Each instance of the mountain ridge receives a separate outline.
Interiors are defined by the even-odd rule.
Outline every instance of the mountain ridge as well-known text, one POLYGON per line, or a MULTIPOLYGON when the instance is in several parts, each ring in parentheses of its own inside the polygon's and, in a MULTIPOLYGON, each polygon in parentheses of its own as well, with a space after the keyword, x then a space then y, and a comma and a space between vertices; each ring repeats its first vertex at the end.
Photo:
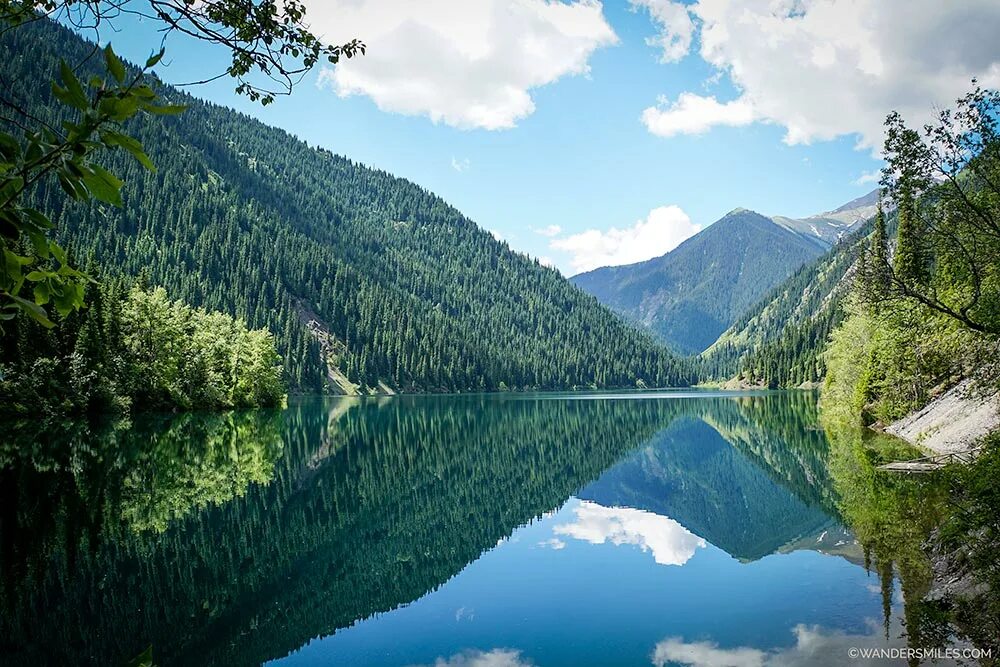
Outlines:
POLYGON ((652 331, 678 353, 697 354, 707 349, 747 310, 755 304, 771 289, 790 277, 798 269, 826 252, 873 212, 876 190, 828 212, 798 219, 764 215, 739 206, 662 256, 629 265, 600 268, 572 276, 572 282, 626 318, 652 331))
MULTIPOLYGON (((52 215, 60 239, 79 257, 93 257, 110 272, 146 276, 152 284, 164 286, 172 298, 229 314, 274 332, 292 391, 336 391, 329 378, 342 376, 357 391, 491 391, 508 389, 684 385, 694 380, 688 367, 645 332, 636 330, 550 269, 501 243, 452 206, 419 185, 311 146, 285 131, 157 83, 163 99, 189 106, 181 116, 148 118, 129 123, 126 130, 143 144, 159 171, 148 173, 125 154, 102 153, 101 163, 125 181, 123 208, 67 203, 55 182, 42 183, 28 203, 52 215), (317 328, 330 338, 318 341, 317 328)), ((41 21, 3 34, 0 44, 8 56, 0 62, 0 74, 11 83, 9 94, 37 117, 57 127, 68 115, 46 86, 36 85, 59 71, 59 59, 84 63, 93 46, 64 27, 41 21)), ((100 73, 93 59, 80 70, 81 78, 100 73)))

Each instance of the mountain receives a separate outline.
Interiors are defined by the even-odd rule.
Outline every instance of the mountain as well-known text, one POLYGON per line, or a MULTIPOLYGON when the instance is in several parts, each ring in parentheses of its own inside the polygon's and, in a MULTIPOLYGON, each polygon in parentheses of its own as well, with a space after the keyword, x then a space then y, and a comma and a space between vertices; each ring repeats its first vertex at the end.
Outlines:
POLYGON ((736 209, 663 256, 632 265, 601 268, 572 277, 572 282, 627 318, 650 329, 679 353, 693 354, 706 350, 743 313, 754 305, 771 289, 789 277, 800 267, 822 254, 873 213, 877 190, 829 212, 801 219, 767 217, 745 209, 736 209))
POLYGON ((851 232, 825 254, 802 267, 789 278, 773 289, 723 333, 715 343, 700 355, 702 379, 726 380, 735 376, 751 384, 764 384, 771 387, 792 386, 821 381, 826 371, 821 353, 831 332, 844 319, 841 304, 863 241, 872 230, 871 220, 867 220, 851 232))
MULTIPOLYGON (((647 333, 638 331, 547 267, 509 248, 437 196, 415 184, 304 143, 291 134, 159 84, 158 91, 167 102, 190 106, 182 115, 138 119, 125 129, 142 142, 159 171, 146 172, 127 155, 104 153, 100 161, 125 181, 124 208, 70 203, 54 181, 41 185, 30 203, 52 215, 60 237, 79 258, 93 257, 106 273, 145 274, 149 282, 166 288, 171 298, 230 314, 275 333, 289 383, 295 391, 475 391, 511 388, 559 388, 689 384, 693 379, 686 366, 647 333)), ((81 80, 100 73, 92 44, 51 22, 39 22, 2 33, 0 71, 6 95, 38 118, 57 128, 68 113, 54 99, 47 82, 59 72, 59 58, 81 64, 81 80)))
POLYGON ((800 219, 795 219, 778 216, 771 218, 775 223, 801 234, 812 235, 829 245, 835 244, 857 227, 858 224, 871 218, 875 215, 879 198, 879 190, 875 189, 867 194, 853 200, 831 211, 800 219))

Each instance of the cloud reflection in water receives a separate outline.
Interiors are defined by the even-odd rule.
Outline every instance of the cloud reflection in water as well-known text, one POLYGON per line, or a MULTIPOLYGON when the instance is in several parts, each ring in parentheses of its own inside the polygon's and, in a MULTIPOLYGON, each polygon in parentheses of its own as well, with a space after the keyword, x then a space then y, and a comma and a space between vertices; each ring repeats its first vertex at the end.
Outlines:
POLYGON ((648 511, 625 507, 606 507, 590 501, 582 501, 574 510, 576 517, 572 523, 554 526, 553 532, 557 535, 568 536, 594 544, 609 542, 616 545, 629 544, 638 546, 644 551, 651 551, 657 564, 670 565, 682 565, 690 559, 698 548, 705 548, 706 542, 689 531, 672 519, 648 511))

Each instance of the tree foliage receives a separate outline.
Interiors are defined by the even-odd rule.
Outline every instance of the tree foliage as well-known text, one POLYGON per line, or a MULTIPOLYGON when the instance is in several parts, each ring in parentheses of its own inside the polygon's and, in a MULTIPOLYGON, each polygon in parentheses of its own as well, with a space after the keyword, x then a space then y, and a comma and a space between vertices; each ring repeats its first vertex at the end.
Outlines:
POLYGON ((1000 153, 1000 135, 997 124, 1000 111, 1000 92, 976 87, 949 109, 941 110, 935 123, 926 125, 919 131, 908 127, 898 113, 891 113, 886 120, 885 167, 882 180, 885 196, 897 211, 898 221, 893 257, 883 249, 881 240, 869 250, 861 295, 876 309, 885 301, 899 300, 914 303, 956 321, 963 327, 983 334, 1000 335, 1000 153))
MULTIPOLYGON (((0 221, 0 322, 13 320, 22 311, 46 326, 52 326, 48 304, 63 316, 82 307, 87 276, 67 261, 66 251, 49 237, 54 224, 48 215, 22 201, 53 176, 71 199, 84 202, 93 199, 120 207, 123 181, 96 160, 100 148, 125 149, 148 170, 155 168, 139 142, 122 131, 122 125, 139 113, 174 114, 183 110, 182 106, 157 104, 155 91, 143 82, 145 74, 163 58, 164 48, 147 60, 142 70, 130 72, 108 44, 103 50, 107 77, 92 73, 85 83, 76 75, 95 51, 71 64, 62 59, 59 64, 60 81, 51 83, 51 95, 73 113, 54 124, 35 114, 31 104, 4 94, 0 101, 0 221), (25 298, 26 282, 32 293, 25 298), (21 130, 23 137, 17 138, 14 130, 21 130)), ((327 45, 310 32, 305 23, 305 5, 295 0, 206 0, 152 0, 148 2, 105 2, 98 0, 0 0, 0 35, 41 19, 54 18, 91 31, 99 41, 102 29, 116 30, 116 21, 126 14, 159 21, 164 41, 173 31, 229 49, 232 63, 221 75, 236 78, 237 92, 268 105, 279 91, 289 93, 296 79, 322 61, 333 63, 365 51, 364 45, 356 39, 341 45, 327 45)), ((38 86, 45 76, 31 77, 30 85, 38 86)), ((4 75, 0 80, 9 89, 11 84, 4 75)))
POLYGON ((140 113, 173 114, 183 110, 182 106, 158 104, 152 88, 142 82, 144 73, 157 64, 163 55, 162 51, 149 58, 143 69, 129 73, 109 44, 103 51, 108 78, 93 74, 84 84, 64 59, 59 61, 60 82, 51 84, 51 96, 67 110, 59 123, 41 122, 36 129, 13 118, 0 126, 0 249, 4 258, 0 270, 0 323, 14 319, 22 310, 44 326, 52 327, 48 306, 63 316, 82 307, 87 276, 69 263, 65 250, 48 236, 55 225, 48 215, 26 202, 43 183, 54 177, 67 196, 80 203, 94 200, 115 206, 122 206, 122 181, 95 160, 101 149, 121 149, 133 156, 146 170, 154 168, 139 142, 121 131, 124 123, 140 113), (21 139, 3 130, 16 127, 24 129, 21 139), (31 294, 23 297, 29 286, 31 294))
MULTIPOLYGON (((97 256, 108 269, 134 275, 147 270, 151 281, 189 304, 229 313, 255 327, 273 330, 292 390, 321 392, 331 377, 343 377, 361 393, 384 384, 403 391, 487 391, 503 389, 635 386, 639 379, 649 386, 689 384, 693 379, 690 368, 649 337, 635 330, 551 270, 510 249, 445 202, 415 184, 318 149, 242 115, 162 87, 157 92, 171 103, 189 106, 183 116, 136 119, 128 128, 158 162, 154 174, 111 154, 108 167, 122 175, 125 206, 120 209, 96 203, 66 207, 51 185, 38 188, 32 202, 57 220, 62 238, 71 239, 79 256, 97 256)), ((78 38, 52 24, 36 24, 3 37, 4 48, 13 55, 0 69, 37 114, 58 122, 60 108, 27 83, 61 54, 82 57, 88 47, 78 38)))
POLYGON ((183 35, 227 50, 232 61, 224 71, 205 79, 210 80, 228 76, 236 80, 236 92, 265 105, 271 103, 277 94, 289 94, 297 81, 319 63, 336 64, 342 58, 350 58, 365 52, 365 45, 356 38, 341 44, 326 44, 309 29, 306 19, 306 5, 298 0, 149 0, 145 2, 122 0, 110 3, 99 0, 0 0, 0 25, 15 26, 42 18, 50 18, 63 21, 99 40, 103 31, 117 31, 120 20, 127 18, 152 21, 158 25, 164 43, 173 34, 183 35))
POLYGON ((280 357, 276 354, 273 336, 265 330, 252 330, 225 314, 192 308, 182 302, 169 300, 164 289, 146 289, 117 279, 92 289, 90 308, 66 318, 58 329, 49 330, 32 321, 20 319, 10 325, 0 363, 0 412, 9 416, 186 409, 215 409, 278 405, 285 395, 280 357))

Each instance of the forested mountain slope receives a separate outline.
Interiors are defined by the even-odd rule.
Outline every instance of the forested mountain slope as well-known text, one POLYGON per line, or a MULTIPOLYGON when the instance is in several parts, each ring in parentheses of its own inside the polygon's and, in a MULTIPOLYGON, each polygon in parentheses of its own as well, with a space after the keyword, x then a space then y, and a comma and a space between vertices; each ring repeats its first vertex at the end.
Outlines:
MULTIPOLYGON (((108 271, 148 275, 149 281, 190 304, 223 311, 274 331, 293 390, 320 390, 329 375, 341 378, 341 385, 416 390, 490 390, 521 387, 562 388, 575 386, 678 385, 692 381, 686 367, 647 334, 637 331, 557 274, 499 242, 441 199, 413 183, 310 146, 249 117, 161 86, 160 93, 170 102, 190 105, 183 115, 136 121, 127 129, 142 142, 159 170, 150 174, 124 155, 107 155, 105 164, 125 181, 124 208, 69 204, 55 182, 40 188, 35 204, 52 215, 62 240, 80 257, 92 256, 108 271)), ((85 61, 93 46, 54 23, 41 22, 6 32, 0 39, 0 74, 10 96, 35 115, 57 125, 60 119, 46 82, 57 73, 60 56, 73 63, 85 61)))
POLYGON ((710 346, 737 317, 803 264, 822 253, 828 245, 822 238, 792 230, 752 211, 736 209, 663 256, 628 266, 606 267, 575 276, 571 281, 628 318, 648 327, 680 353, 698 353, 710 346))
POLYGON ((768 386, 797 386, 803 383, 820 381, 825 370, 821 354, 830 333, 843 318, 842 301, 848 286, 847 278, 858 257, 861 242, 872 231, 869 220, 819 258, 802 267, 742 315, 701 357, 703 379, 723 380, 736 376, 751 384, 764 384, 768 386))

